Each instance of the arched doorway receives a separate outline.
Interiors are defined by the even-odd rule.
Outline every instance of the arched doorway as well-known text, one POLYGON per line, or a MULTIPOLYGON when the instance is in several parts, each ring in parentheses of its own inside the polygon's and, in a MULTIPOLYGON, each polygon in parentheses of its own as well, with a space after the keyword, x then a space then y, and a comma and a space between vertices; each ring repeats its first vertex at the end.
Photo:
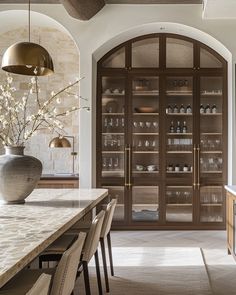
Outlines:
POLYGON ((97 187, 109 187, 111 196, 118 199, 115 225, 120 228, 172 228, 209 229, 224 228, 225 220, 224 185, 227 181, 227 61, 215 51, 201 42, 187 37, 174 34, 149 34, 126 41, 105 54, 98 62, 97 71, 97 162, 97 187))
MULTIPOLYGON (((80 56, 78 48, 70 33, 59 23, 50 17, 43 14, 31 11, 31 41, 43 45, 49 52, 53 59, 55 72, 50 77, 39 77, 40 89, 40 95, 42 99, 50 96, 52 91, 56 92, 66 85, 76 80, 80 74, 79 60, 80 56)), ((50 141, 55 135, 49 130, 44 130, 32 138, 26 147, 26 153, 34 156, 40 159, 43 164, 43 174, 67 173, 72 173, 72 157, 69 150, 61 149, 55 149, 53 150, 48 147, 50 141)), ((28 36, 27 11, 20 10, 0 11, 1 18, 3 22, 0 32, 1 39, 0 54, 2 56, 6 49, 14 43, 28 40, 28 36)), ((75 136, 75 150, 78 151, 79 147, 78 141, 79 127, 79 112, 64 119, 65 132, 69 135, 75 136)), ((17 94, 20 98, 26 90, 31 77, 19 75, 12 75, 14 80, 14 84, 17 90, 17 94)), ((62 103, 58 104, 58 108, 62 110, 75 102, 70 99, 63 103, 63 98, 62 103)), ((5 81, 6 74, 4 71, 0 71, 1 84, 5 81)), ((78 158, 76 158, 75 167, 78 174, 78 158)))

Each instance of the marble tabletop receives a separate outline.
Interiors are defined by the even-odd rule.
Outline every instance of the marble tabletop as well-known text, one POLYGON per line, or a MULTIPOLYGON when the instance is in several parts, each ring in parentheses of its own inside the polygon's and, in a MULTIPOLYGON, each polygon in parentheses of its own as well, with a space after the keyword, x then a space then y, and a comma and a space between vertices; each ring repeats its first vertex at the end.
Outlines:
POLYGON ((106 189, 35 189, 23 205, 6 205, 0 204, 0 288, 18 272, 22 269, 42 252, 46 248, 61 235, 106 197, 108 193, 106 189))

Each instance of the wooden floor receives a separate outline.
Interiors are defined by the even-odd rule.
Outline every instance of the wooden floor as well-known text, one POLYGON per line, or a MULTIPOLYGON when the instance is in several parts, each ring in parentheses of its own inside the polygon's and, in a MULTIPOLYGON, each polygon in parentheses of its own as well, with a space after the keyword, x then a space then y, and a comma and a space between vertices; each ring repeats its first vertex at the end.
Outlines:
MULTIPOLYGON (((226 231, 113 231, 111 235, 113 247, 129 247, 134 249, 140 247, 152 247, 156 248, 171 247, 177 247, 186 248, 197 247, 201 248, 205 262, 207 271, 211 289, 213 294, 218 295, 236 295, 236 263, 231 256, 227 254, 226 241, 226 231)), ((142 271, 142 265, 133 270, 133 272, 137 272, 137 285, 142 271)), ((125 294, 134 295, 135 293, 129 290, 127 286, 125 294)), ((120 292, 114 292, 114 294, 124 295, 123 291, 120 292)), ((80 279, 79 286, 79 290, 82 286, 83 282, 80 279)), ((155 294, 150 292, 139 293, 136 294, 155 294)), ((178 270, 178 277, 181 277, 181 275, 178 270)), ((140 259, 142 257, 140 253, 140 257, 136 256, 140 259)), ((182 278, 184 281, 184 272, 182 278)), ((110 294, 113 294, 112 289, 110 294)), ((170 294, 176 295, 175 294, 170 292, 170 294)), ((184 263, 184 257, 183 259, 183 265, 184 263)))

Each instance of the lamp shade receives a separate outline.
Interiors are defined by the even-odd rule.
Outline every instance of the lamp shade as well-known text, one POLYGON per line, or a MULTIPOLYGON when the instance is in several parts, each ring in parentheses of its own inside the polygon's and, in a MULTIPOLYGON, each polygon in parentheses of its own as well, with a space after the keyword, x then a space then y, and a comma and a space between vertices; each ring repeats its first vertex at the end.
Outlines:
POLYGON ((45 48, 38 44, 30 42, 19 42, 21 43, 16 43, 10 46, 5 52, 2 59, 2 69, 8 72, 24 75, 37 76, 44 76, 52 74, 54 71, 53 63, 52 59, 50 55, 45 48))
POLYGON ((56 137, 54 138, 50 141, 49 146, 51 148, 70 148, 71 146, 71 144, 69 140, 64 137, 56 137))

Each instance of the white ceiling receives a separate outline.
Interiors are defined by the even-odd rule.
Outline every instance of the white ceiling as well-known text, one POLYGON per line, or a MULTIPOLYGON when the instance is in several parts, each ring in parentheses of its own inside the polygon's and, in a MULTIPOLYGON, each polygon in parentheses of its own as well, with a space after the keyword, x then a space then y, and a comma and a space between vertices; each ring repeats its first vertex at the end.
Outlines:
POLYGON ((236 17, 236 0, 204 0, 203 18, 206 19, 235 19, 236 17))

